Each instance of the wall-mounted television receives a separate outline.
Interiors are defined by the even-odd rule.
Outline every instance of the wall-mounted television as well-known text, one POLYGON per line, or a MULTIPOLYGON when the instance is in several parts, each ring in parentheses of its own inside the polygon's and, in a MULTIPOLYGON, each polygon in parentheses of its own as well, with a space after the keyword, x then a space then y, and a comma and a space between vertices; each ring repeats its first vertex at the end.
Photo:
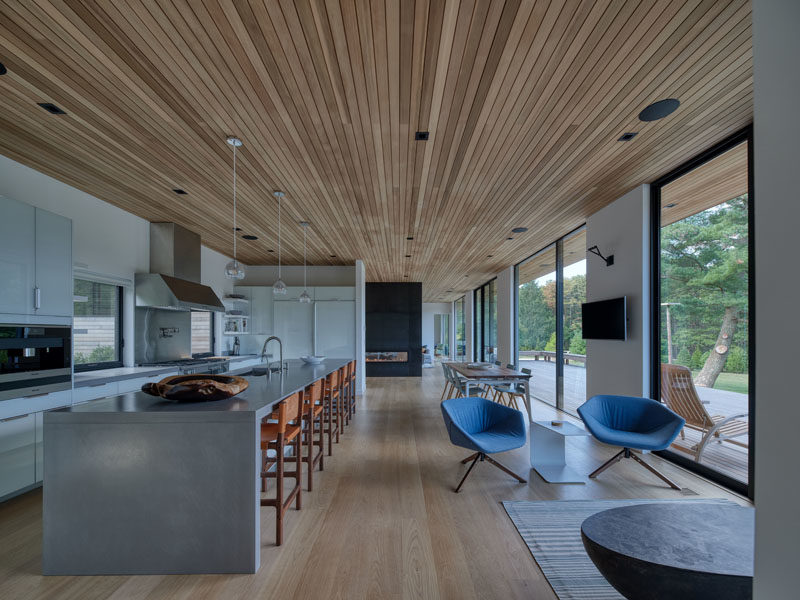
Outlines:
POLYGON ((607 300, 586 303, 582 303, 582 338, 587 339, 626 340, 627 336, 626 317, 626 296, 607 300))

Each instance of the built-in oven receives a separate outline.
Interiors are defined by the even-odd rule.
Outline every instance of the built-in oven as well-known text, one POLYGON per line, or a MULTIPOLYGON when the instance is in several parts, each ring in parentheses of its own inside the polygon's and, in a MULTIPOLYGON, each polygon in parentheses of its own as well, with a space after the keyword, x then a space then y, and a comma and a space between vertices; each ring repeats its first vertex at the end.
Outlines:
POLYGON ((0 324, 0 401, 8 399, 68 389, 71 387, 71 372, 72 350, 70 326, 51 325, 0 324))

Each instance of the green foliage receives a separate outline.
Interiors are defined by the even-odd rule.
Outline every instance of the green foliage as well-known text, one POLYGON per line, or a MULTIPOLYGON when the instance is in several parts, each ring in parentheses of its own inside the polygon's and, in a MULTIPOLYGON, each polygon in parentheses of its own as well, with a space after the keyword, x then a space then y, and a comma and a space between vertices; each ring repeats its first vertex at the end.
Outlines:
POLYGON ((74 295, 87 298, 87 301, 74 302, 74 316, 116 316, 118 309, 118 288, 114 285, 99 283, 78 279, 74 279, 74 295))
POLYGON ((573 334, 569 344, 569 352, 573 354, 584 355, 586 354, 586 343, 582 336, 581 330, 576 330, 573 334))
POLYGON ((549 339, 544 348, 545 351, 551 351, 555 352, 556 348, 556 332, 553 332, 549 339))
MULTIPOLYGON (((678 351, 678 363, 701 369, 716 342, 727 306, 737 309, 737 326, 730 342, 741 349, 743 362, 746 366, 748 303, 748 197, 744 195, 663 227, 661 231, 661 290, 661 302, 676 303, 670 307, 673 348, 678 351)), ((662 361, 667 362, 665 307, 662 307, 662 361)))
POLYGON ((80 364, 106 362, 115 361, 115 354, 113 346, 99 346, 94 348, 88 356, 79 352, 75 354, 74 360, 75 364, 80 364))
POLYGON ((746 353, 744 349, 738 346, 735 346, 730 349, 725 366, 725 372, 734 373, 746 373, 748 369, 746 353))

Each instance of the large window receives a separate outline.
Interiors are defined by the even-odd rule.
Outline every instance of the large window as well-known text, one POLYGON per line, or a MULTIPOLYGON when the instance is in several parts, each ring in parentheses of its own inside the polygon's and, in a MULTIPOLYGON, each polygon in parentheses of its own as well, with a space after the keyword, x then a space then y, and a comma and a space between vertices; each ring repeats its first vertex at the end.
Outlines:
POLYGON ((204 311, 191 311, 191 355, 213 352, 213 313, 204 311))
POLYGON ((752 198, 749 188, 749 132, 743 132, 707 154, 653 185, 654 252, 654 346, 653 393, 688 422, 671 448, 670 457, 745 492, 749 480, 750 464, 751 357, 750 346, 752 331, 751 319, 752 251, 750 237, 752 198))
POLYGON ((586 230, 582 228, 559 240, 517 266, 517 361, 521 368, 530 368, 533 372, 531 393, 534 397, 574 414, 578 406, 585 401, 586 379, 586 355, 581 324, 581 305, 586 299, 586 230))
POLYGON ((497 361, 497 297, 496 278, 475 290, 475 359, 480 361, 493 362, 497 361))
POLYGON ((121 349, 122 345, 121 328, 121 288, 115 285, 74 278, 74 297, 73 344, 75 371, 121 366, 121 349))
POLYGON ((466 360, 466 334, 465 311, 465 298, 463 297, 454 302, 455 324, 455 360, 462 361, 466 360))

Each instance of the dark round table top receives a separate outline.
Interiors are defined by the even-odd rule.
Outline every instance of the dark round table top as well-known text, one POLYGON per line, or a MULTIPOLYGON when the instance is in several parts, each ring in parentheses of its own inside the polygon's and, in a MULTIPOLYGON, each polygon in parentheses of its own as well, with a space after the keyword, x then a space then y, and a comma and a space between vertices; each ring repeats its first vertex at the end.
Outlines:
POLYGON ((707 574, 753 577, 754 509, 733 504, 709 503, 672 502, 634 505, 602 511, 586 519, 581 526, 582 535, 593 543, 615 554, 656 565, 707 574))

